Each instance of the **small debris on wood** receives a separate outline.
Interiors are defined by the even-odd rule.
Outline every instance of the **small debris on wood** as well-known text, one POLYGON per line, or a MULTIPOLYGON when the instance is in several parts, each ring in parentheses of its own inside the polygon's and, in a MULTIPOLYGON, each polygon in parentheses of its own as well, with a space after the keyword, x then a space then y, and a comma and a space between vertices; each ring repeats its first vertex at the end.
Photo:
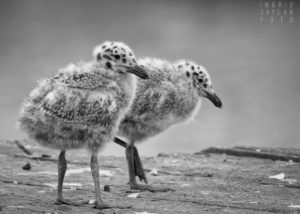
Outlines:
POLYGON ((29 162, 23 166, 22 169, 25 170, 30 170, 31 168, 31 164, 29 162))
POLYGON ((31 151, 30 151, 21 144, 20 141, 16 140, 14 142, 17 146, 19 148, 26 154, 28 155, 32 155, 31 151))
POLYGON ((155 176, 159 175, 158 174, 158 171, 156 169, 152 169, 150 172, 150 175, 155 176))
POLYGON ((284 173, 281 173, 276 175, 270 176, 269 177, 269 178, 281 180, 284 179, 285 175, 284 173))
POLYGON ((110 186, 108 185, 104 185, 104 191, 106 192, 110 192, 110 186))
POLYGON ((41 157, 44 158, 50 158, 52 156, 47 154, 42 154, 41 157))
POLYGON ((95 199, 90 199, 88 202, 88 204, 94 204, 95 203, 95 199))
POLYGON ((127 197, 132 198, 139 198, 140 197, 139 193, 133 193, 128 195, 127 196, 127 197))
POLYGON ((289 183, 287 184, 291 185, 297 182, 297 180, 295 179, 289 178, 285 178, 285 174, 283 173, 281 173, 276 175, 270 176, 268 177, 272 179, 276 179, 289 183))

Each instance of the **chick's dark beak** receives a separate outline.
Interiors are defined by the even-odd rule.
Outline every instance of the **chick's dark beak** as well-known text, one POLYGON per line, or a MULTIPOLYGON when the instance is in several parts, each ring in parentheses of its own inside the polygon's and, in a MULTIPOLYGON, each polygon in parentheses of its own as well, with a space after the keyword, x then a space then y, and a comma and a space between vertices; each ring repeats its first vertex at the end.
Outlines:
POLYGON ((216 107, 221 108, 222 108, 222 101, 220 99, 213 90, 206 90, 205 93, 205 97, 209 99, 216 107))
POLYGON ((135 75, 141 78, 142 79, 149 79, 149 75, 147 73, 145 69, 140 66, 136 65, 132 66, 124 66, 126 67, 126 71, 135 75))

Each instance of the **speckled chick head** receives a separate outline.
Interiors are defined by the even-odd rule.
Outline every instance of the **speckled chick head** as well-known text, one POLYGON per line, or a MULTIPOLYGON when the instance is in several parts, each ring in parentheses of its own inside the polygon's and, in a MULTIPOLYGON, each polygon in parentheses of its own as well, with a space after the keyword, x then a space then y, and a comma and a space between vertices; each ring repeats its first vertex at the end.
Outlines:
POLYGON ((148 77, 144 69, 139 66, 138 65, 136 61, 135 56, 132 50, 129 46, 124 43, 120 42, 107 41, 99 45, 94 48, 93 55, 97 61, 98 62, 103 64, 109 69, 111 69, 120 72, 127 72, 132 73, 138 76, 143 79, 149 78, 148 77))
POLYGON ((212 84, 212 82, 209 74, 205 67, 194 62, 190 60, 180 60, 175 62, 174 61, 174 66, 180 71, 184 73, 186 77, 190 80, 193 86, 197 91, 199 96, 208 98, 211 102, 212 101, 215 106, 220 108, 222 107, 222 103, 221 101, 214 91, 212 84))

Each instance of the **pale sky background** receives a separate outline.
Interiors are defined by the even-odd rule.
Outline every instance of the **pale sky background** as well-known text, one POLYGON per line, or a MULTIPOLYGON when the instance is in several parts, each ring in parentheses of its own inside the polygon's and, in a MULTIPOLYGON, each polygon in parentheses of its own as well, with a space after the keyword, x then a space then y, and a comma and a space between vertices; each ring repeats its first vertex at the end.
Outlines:
MULTIPOLYGON (((120 40, 125 42, 134 50, 137 57, 153 56, 174 60, 181 58, 191 59, 205 66, 211 74, 215 90, 223 101, 223 109, 216 109, 212 103, 205 99, 201 109, 194 122, 176 126, 138 146, 141 155, 148 156, 163 152, 195 152, 210 146, 220 146, 227 147, 235 145, 277 147, 300 147, 300 44, 299 11, 294 1, 294 23, 260 22, 260 1, 235 1, 215 0, 199 1, 110 0, 0 0, 0 9, 0 138, 12 140, 26 138, 15 126, 20 105, 38 79, 49 76, 69 63, 84 60, 91 60, 93 47, 106 40, 120 40)), ((124 149, 110 142, 102 154, 109 155, 124 155, 124 149)))

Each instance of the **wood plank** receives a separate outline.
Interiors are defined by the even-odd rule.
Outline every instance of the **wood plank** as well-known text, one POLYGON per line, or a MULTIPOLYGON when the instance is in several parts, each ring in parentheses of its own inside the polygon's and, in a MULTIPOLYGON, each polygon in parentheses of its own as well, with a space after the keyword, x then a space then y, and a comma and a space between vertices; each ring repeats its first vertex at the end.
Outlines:
MULTIPOLYGON (((149 183, 154 186, 169 187, 176 190, 173 192, 159 193, 143 192, 130 190, 127 184, 128 179, 126 162, 124 157, 103 156, 99 155, 101 190, 105 201, 111 204, 132 205, 131 209, 116 209, 97 211, 93 209, 91 204, 79 207, 63 205, 55 205, 57 174, 57 151, 40 147, 36 144, 28 141, 18 142, 33 155, 29 155, 23 149, 14 142, 6 141, 0 141, 0 207, 1 213, 121 213, 128 213, 133 214, 146 212, 151 213, 169 214, 178 213, 291 213, 299 213, 300 208, 296 206, 300 204, 300 166, 298 162, 275 161, 268 159, 252 158, 241 156, 230 156, 203 152, 196 155, 178 153, 161 155, 149 158, 142 158, 149 183), (273 179, 268 176, 285 173, 285 179, 273 179), (136 198, 126 197, 133 192, 138 192, 140 197, 136 198), (152 176, 148 173, 155 168, 158 172, 158 176, 152 176), (22 167, 29 162, 31 166, 31 170, 23 170, 22 167), (103 190, 104 185, 110 185, 110 193, 103 190)), ((86 199, 94 199, 94 189, 92 179, 89 170, 89 152, 84 150, 67 151, 67 158, 69 162, 66 178, 64 188, 64 196, 73 200, 86 199)), ((260 148, 243 149, 239 148, 229 148, 229 150, 255 151, 260 148)), ((278 154, 287 155, 282 149, 278 149, 278 154)), ((297 152, 291 155, 297 157, 297 152)), ((276 153, 276 148, 271 151, 276 153)))
POLYGON ((242 157, 252 157, 266 159, 274 160, 289 161, 300 162, 300 153, 294 154, 293 155, 289 154, 285 154, 281 152, 279 148, 277 152, 273 150, 275 150, 276 149, 270 150, 274 152, 267 151, 263 151, 263 149, 257 148, 255 150, 250 148, 242 147, 226 148, 222 148, 210 147, 210 148, 203 150, 200 152, 196 152, 195 155, 202 154, 208 154, 212 153, 217 154, 224 154, 242 157))

